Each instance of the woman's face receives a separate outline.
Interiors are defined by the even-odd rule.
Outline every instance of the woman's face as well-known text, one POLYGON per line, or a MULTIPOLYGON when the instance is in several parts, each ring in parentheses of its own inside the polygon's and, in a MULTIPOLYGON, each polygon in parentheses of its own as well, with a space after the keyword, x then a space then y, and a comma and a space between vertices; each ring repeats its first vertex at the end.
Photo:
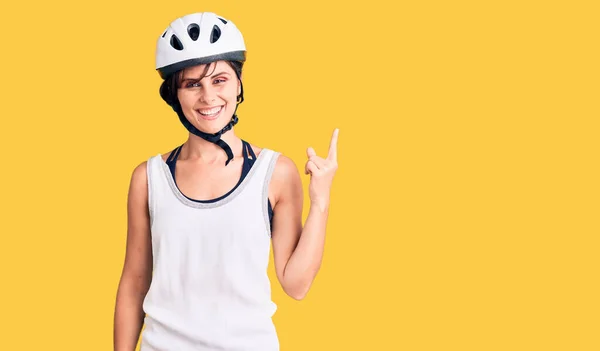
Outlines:
POLYGON ((236 107, 237 97, 240 93, 240 83, 232 67, 226 61, 217 61, 219 62, 209 64, 207 74, 202 80, 198 80, 206 69, 206 65, 201 65, 195 66, 185 69, 182 75, 181 82, 177 94, 184 114, 190 123, 200 130, 207 133, 215 133, 220 131, 231 119, 236 107))

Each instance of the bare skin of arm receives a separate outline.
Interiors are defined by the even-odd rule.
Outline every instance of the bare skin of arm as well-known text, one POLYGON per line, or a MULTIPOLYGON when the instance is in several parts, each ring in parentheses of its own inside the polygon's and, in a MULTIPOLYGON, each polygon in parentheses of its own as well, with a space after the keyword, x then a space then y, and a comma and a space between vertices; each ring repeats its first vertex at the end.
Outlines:
POLYGON ((302 226, 303 193, 302 184, 299 172, 293 161, 287 157, 281 155, 278 160, 269 186, 274 198, 272 239, 274 260, 277 277, 284 291, 291 297, 297 300, 303 299, 307 294, 321 266, 324 251, 325 235, 329 213, 330 191, 334 175, 337 169, 337 140, 338 130, 333 134, 328 157, 324 158, 318 157, 312 148, 307 149, 308 160, 305 167, 305 174, 310 174, 311 178, 309 188, 310 208, 306 222, 302 226))
POLYGON ((148 195, 146 167, 146 161, 135 168, 132 175, 129 190, 127 204, 127 240, 124 264, 117 292, 114 317, 114 333, 113 338, 115 351, 134 351, 136 346, 143 326, 144 314, 142 307, 143 301, 150 285, 152 274, 152 255, 148 205, 148 195))

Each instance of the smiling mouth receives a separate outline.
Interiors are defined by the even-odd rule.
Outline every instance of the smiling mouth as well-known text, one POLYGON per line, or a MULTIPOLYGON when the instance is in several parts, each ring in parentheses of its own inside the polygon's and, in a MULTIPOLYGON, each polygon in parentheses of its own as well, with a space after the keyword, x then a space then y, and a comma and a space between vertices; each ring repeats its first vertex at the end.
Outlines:
POLYGON ((207 119, 211 120, 216 118, 220 113, 223 109, 224 106, 219 106, 208 109, 196 109, 195 111, 199 113, 203 119, 207 119))

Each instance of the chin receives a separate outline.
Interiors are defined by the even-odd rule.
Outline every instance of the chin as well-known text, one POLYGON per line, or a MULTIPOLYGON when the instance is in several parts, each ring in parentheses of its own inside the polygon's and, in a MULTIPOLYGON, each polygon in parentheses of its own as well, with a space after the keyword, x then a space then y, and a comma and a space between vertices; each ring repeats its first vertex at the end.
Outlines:
POLYGON ((198 120, 195 124, 197 128, 198 129, 206 133, 213 134, 218 132, 222 130, 231 120, 231 115, 230 117, 226 119, 224 118, 220 118, 216 120, 210 121, 198 120))

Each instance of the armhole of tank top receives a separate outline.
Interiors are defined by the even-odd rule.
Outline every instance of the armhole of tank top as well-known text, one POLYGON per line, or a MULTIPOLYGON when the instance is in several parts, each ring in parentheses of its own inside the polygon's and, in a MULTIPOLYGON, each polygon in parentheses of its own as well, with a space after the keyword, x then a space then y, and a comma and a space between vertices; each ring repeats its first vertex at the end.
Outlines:
POLYGON ((270 153, 270 157, 265 176, 263 183, 262 196, 261 198, 263 214, 265 225, 266 230, 269 237, 272 235, 271 230, 271 222, 269 216, 268 206, 269 200, 269 186, 275 167, 278 157, 280 153, 271 150, 263 149, 260 153, 268 151, 270 153))
POLYGON ((155 157, 159 157, 161 156, 156 156, 149 159, 147 163, 147 180, 148 202, 148 210, 149 212, 150 228, 152 225, 155 212, 154 209, 155 208, 154 204, 155 196, 153 187, 154 181, 154 171, 153 166, 156 160, 155 157))

